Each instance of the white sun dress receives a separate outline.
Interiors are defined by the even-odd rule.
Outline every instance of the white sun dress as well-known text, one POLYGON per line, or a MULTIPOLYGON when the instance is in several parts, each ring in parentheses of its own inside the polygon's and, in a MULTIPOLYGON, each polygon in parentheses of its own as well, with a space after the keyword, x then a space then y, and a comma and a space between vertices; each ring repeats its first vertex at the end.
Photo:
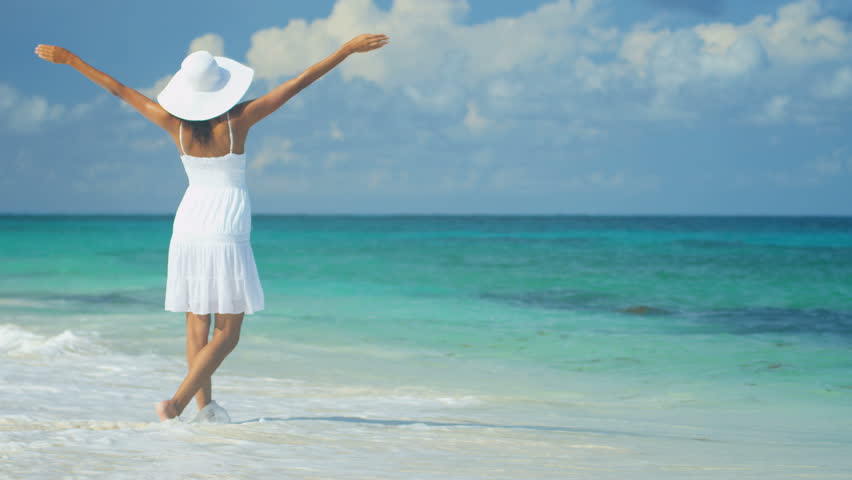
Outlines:
POLYGON ((190 312, 197 314, 220 313, 254 313, 264 308, 264 296, 250 242, 251 222, 251 204, 245 181, 246 154, 233 154, 233 135, 228 112, 230 150, 227 155, 212 157, 198 157, 187 155, 182 142, 182 122, 179 128, 179 141, 182 153, 181 158, 189 183, 176 212, 169 246, 165 306, 165 311, 190 312))

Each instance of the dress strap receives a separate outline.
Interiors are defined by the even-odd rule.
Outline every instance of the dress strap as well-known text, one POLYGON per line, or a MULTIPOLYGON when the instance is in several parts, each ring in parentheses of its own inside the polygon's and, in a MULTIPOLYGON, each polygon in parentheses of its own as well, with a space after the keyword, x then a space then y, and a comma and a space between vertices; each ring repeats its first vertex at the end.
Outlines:
POLYGON ((233 153, 233 136, 231 126, 229 111, 228 110, 227 114, 229 130, 230 148, 230 149, 229 153, 233 153))
POLYGON ((179 129, 179 141, 182 155, 185 155, 186 153, 185 149, 182 142, 182 120, 180 120, 179 129))

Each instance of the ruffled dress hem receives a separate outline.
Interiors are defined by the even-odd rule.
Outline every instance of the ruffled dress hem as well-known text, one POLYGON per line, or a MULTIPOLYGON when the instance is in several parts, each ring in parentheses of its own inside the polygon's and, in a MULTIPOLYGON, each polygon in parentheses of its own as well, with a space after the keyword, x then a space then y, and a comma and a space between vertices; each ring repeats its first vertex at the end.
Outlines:
POLYGON ((260 284, 252 249, 248 241, 227 243, 211 242, 207 243, 182 241, 174 238, 170 241, 166 296, 164 307, 166 311, 179 312, 191 312, 197 314, 222 313, 240 313, 251 314, 264 309, 263 291, 260 284))

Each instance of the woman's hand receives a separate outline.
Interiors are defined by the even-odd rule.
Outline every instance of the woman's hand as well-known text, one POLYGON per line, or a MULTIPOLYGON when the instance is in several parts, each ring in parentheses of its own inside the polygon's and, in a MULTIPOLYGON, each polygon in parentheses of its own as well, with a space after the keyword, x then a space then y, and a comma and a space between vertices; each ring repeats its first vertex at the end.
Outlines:
POLYGON ((36 54, 43 59, 59 64, 70 64, 75 56, 74 54, 64 48, 56 46, 40 44, 35 49, 36 54))
POLYGON ((363 34, 356 37, 344 44, 346 51, 350 53, 363 52, 367 52, 381 47, 389 43, 389 36, 382 34, 363 34))

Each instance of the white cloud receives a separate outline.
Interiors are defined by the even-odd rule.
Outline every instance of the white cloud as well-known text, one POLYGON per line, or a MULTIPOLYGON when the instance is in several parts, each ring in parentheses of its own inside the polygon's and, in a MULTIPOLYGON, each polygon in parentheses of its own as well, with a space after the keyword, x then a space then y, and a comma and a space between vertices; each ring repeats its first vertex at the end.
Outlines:
POLYGON ((205 50, 216 56, 224 56, 224 40, 220 35, 213 33, 208 33, 192 40, 187 52, 189 54, 201 50, 205 50))
POLYGON ((625 76, 627 72, 623 66, 617 62, 603 63, 596 63, 590 60, 587 57, 583 56, 574 61, 573 66, 573 74, 585 91, 594 92, 604 92, 610 89, 611 84, 625 76))
POLYGON ((567 133, 569 138, 577 138, 585 140, 596 138, 605 135, 606 131, 602 129, 587 125, 585 121, 581 120, 572 120, 565 126, 565 130, 567 133))
POLYGON ((813 91, 814 95, 819 98, 830 99, 840 99, 848 97, 852 92, 852 69, 848 66, 843 66, 835 71, 833 75, 826 81, 821 82, 816 85, 813 91))
MULTIPOLYGON (((553 0, 523 14, 474 24, 464 21, 470 6, 462 0, 395 0, 389 10, 379 9, 373 0, 337 0, 329 16, 312 20, 292 19, 287 25, 255 31, 247 57, 259 77, 272 83, 296 74, 325 57, 355 35, 365 32, 389 33, 392 43, 379 51, 354 55, 337 67, 344 80, 362 79, 387 89, 397 89, 421 110, 448 115, 463 115, 468 131, 487 131, 495 123, 480 113, 484 111, 503 122, 521 114, 565 114, 577 118, 589 93, 609 96, 604 108, 594 107, 601 117, 625 116, 680 120, 701 118, 707 111, 735 108, 744 101, 756 104, 778 93, 766 88, 766 96, 744 93, 757 81, 783 83, 781 70, 821 62, 832 62, 848 58, 849 35, 843 22, 826 12, 818 0, 798 0, 741 23, 706 23, 673 29, 653 23, 638 24, 624 33, 609 25, 605 0, 553 0), (470 104, 471 92, 484 93, 470 104)), ((842 75, 835 90, 825 87, 824 91, 845 92, 842 75)))
POLYGON ((377 168, 368 172, 366 176, 366 182, 368 190, 376 190, 382 185, 388 182, 392 177, 392 173, 389 169, 385 168, 377 168))
POLYGON ((852 173, 852 156, 845 146, 840 148, 835 148, 830 155, 826 155, 818 158, 806 166, 807 169, 813 172, 818 176, 823 177, 829 177, 852 173))
POLYGON ((260 150, 253 158, 249 166, 253 170, 260 174, 270 165, 274 164, 287 165, 291 165, 297 163, 301 160, 301 155, 297 154, 292 151, 293 142, 290 138, 272 137, 266 137, 260 150))
POLYGON ((656 188, 660 185, 661 180, 657 175, 649 174, 634 174, 621 170, 613 172, 594 171, 584 174, 576 175, 561 179, 555 180, 555 186, 561 190, 574 191, 617 190, 629 190, 636 191, 651 190, 656 188))
POLYGON ((461 83, 454 85, 444 85, 439 88, 432 88, 427 85, 420 86, 406 85, 401 88, 405 95, 419 107, 424 110, 445 113, 453 110, 459 105, 464 94, 464 90, 461 83))
MULTIPOLYGON (((738 59, 747 64, 754 61, 759 50, 765 50, 770 61, 788 64, 815 63, 848 56, 847 49, 850 39, 841 20, 826 15, 818 0, 800 0, 780 7, 774 15, 759 15, 747 24, 715 23, 697 25, 689 29, 700 37, 703 43, 703 54, 709 58, 731 56, 735 57, 727 59, 728 65, 722 65, 722 71, 740 71, 738 59), (748 39, 737 52, 737 43, 748 39)), ((626 42, 634 48, 623 47, 628 53, 640 47, 670 37, 672 32, 664 31, 653 33, 638 31, 639 37, 626 42)), ((634 54, 633 58, 641 59, 641 55, 634 54)))
POLYGON ((811 63, 847 57, 850 38, 843 21, 826 15, 819 0, 801 0, 780 7, 774 18, 769 15, 760 15, 748 24, 738 29, 738 34, 754 34, 763 42, 773 60, 792 64, 811 63))
POLYGON ((68 111, 64 118, 74 120, 82 118, 87 115, 97 107, 102 105, 112 98, 112 95, 106 92, 99 92, 92 101, 77 104, 68 109, 68 111))
POLYGON ((247 57, 260 78, 276 81, 285 76, 293 76, 330 54, 352 37, 365 32, 381 32, 391 36, 391 43, 379 51, 353 55, 339 67, 344 79, 360 78, 388 88, 400 87, 415 102, 433 108, 455 108, 464 92, 462 88, 501 74, 546 68, 583 54, 592 54, 615 46, 616 30, 597 28, 590 19, 596 0, 558 0, 515 18, 499 18, 485 23, 469 25, 462 21, 470 6, 464 1, 440 0, 425 2, 418 0, 396 0, 390 10, 381 10, 370 0, 338 0, 329 16, 309 22, 301 19, 293 19, 285 26, 265 29, 254 33, 247 57))
MULTIPOLYGON (((67 108, 62 105, 51 105, 44 97, 37 95, 29 96, 22 94, 11 85, 0 83, 0 124, 12 133, 32 133, 38 131, 42 125, 48 122, 58 120, 66 114, 67 108)), ((80 108, 74 107, 75 116, 80 114, 80 108)))
POLYGON ((651 73, 652 79, 658 90, 675 91, 695 77, 700 74, 700 58, 698 54, 701 49, 700 39, 690 30, 676 32, 662 40, 655 43, 648 55, 648 66, 651 73))
POLYGON ((841 182, 848 181, 843 177, 852 175, 852 158, 847 147, 843 146, 834 149, 829 153, 813 160, 777 170, 748 174, 740 172, 735 175, 732 184, 738 187, 752 188, 767 185, 788 188, 808 188, 823 185, 836 179, 841 182))
POLYGON ((792 98, 788 95, 777 95, 769 99, 760 111, 750 117, 750 120, 755 123, 762 124, 775 123, 780 122, 786 119, 788 115, 788 108, 792 98))
POLYGON ((481 149, 476 151, 470 156, 472 164, 478 167, 484 167, 493 163, 494 159, 494 152, 489 149, 481 149))
MULTIPOLYGON (((157 96, 168 83, 174 74, 168 74, 155 81, 154 85, 150 87, 137 88, 142 94, 155 101, 157 96)), ((123 102, 122 101, 122 105, 124 105, 126 110, 131 111, 136 111, 133 108, 123 102)))
POLYGON ((740 36, 722 52, 712 53, 711 44, 705 44, 705 54, 700 57, 701 65, 701 71, 706 74, 718 77, 737 77, 762 68, 767 62, 765 51, 762 44, 755 36, 749 35, 740 36))
POLYGON ((666 73, 682 79, 674 82, 676 86, 692 78, 706 75, 742 73, 759 62, 760 53, 760 44, 752 38, 735 48, 737 38, 731 38, 734 26, 720 24, 704 25, 673 31, 667 29, 652 31, 650 25, 644 24, 639 26, 625 36, 618 55, 631 64, 636 70, 640 78, 645 76, 650 68, 654 74, 656 82, 665 86, 672 84, 672 80, 666 78, 666 73))
POLYGON ((330 126, 329 135, 332 140, 340 141, 344 140, 344 134, 342 130, 338 126, 336 122, 331 122, 330 126))
POLYGON ((619 50, 618 55, 635 67, 640 77, 645 77, 645 68, 647 64, 647 57, 650 50, 660 38, 669 36, 671 33, 668 29, 655 32, 651 30, 652 26, 648 24, 640 24, 630 33, 625 36, 619 50))
MULTIPOLYGON (((719 85, 720 81, 743 79, 771 65, 792 66, 841 60, 849 57, 848 48, 851 39, 842 21, 827 15, 818 0, 800 0, 780 7, 774 15, 760 15, 745 24, 721 23, 701 24, 677 30, 657 29, 651 24, 639 24, 623 38, 618 56, 631 65, 638 79, 648 79, 657 91, 651 106, 675 115, 678 111, 671 99, 687 86, 719 85)), ((826 96, 846 91, 848 80, 840 72, 834 82, 819 91, 826 96)), ((775 107, 784 107, 779 102, 775 107)))
POLYGON ((488 126, 489 120, 481 115, 476 105, 472 102, 467 102, 467 112, 463 121, 464 125, 471 131, 478 132, 482 130, 488 126))
POLYGON ((636 30, 626 36, 620 55, 632 64, 639 78, 647 77, 661 95, 672 95, 686 85, 711 80, 728 80, 738 78, 763 68, 767 63, 766 54, 760 41, 752 35, 742 35, 729 39, 731 25, 702 26, 671 32, 667 30, 656 32, 636 30))
POLYGON ((487 94, 487 98, 490 104, 499 108, 510 108, 516 103, 518 98, 523 92, 523 87, 517 82, 507 80, 501 77, 497 77, 487 83, 484 89, 487 94))

